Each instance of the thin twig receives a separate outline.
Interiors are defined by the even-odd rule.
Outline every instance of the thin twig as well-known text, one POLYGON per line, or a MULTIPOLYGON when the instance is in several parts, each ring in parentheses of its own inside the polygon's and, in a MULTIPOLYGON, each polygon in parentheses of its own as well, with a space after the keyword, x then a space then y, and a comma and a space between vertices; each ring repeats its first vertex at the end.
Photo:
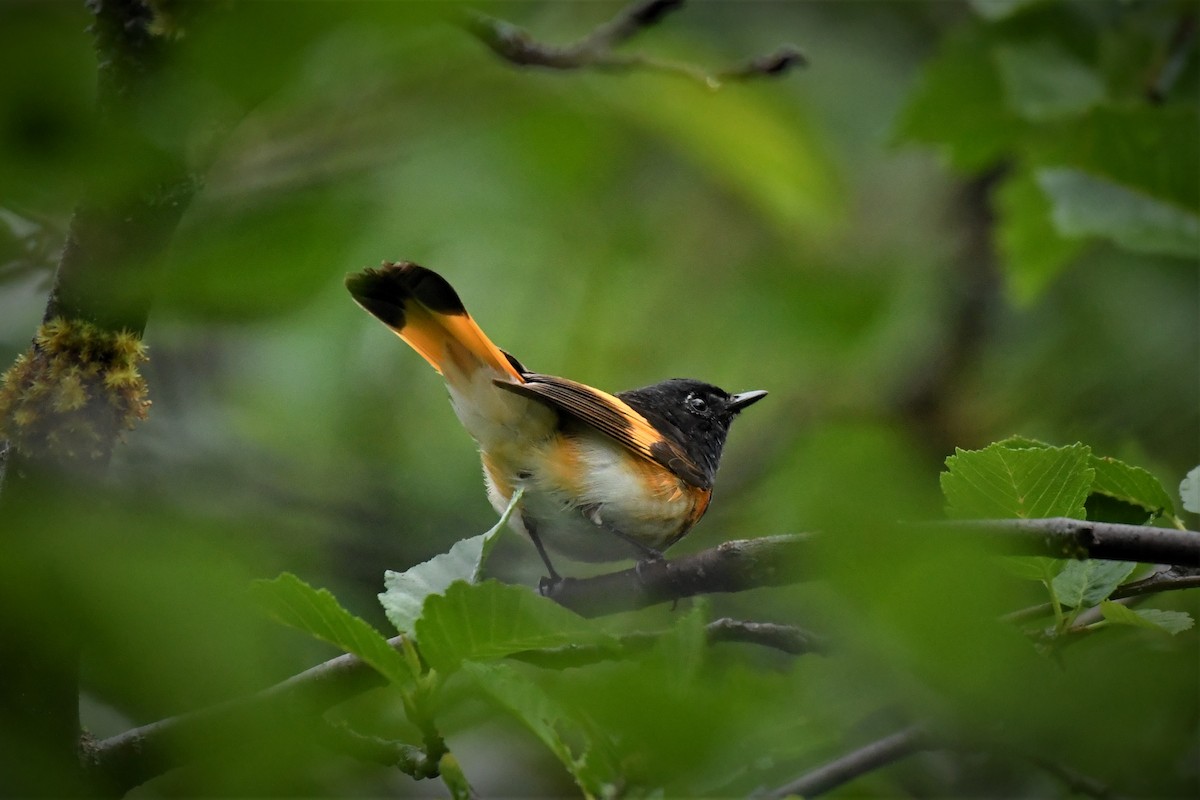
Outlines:
POLYGON ((838 758, 811 771, 765 796, 772 798, 796 797, 814 798, 864 775, 914 753, 930 748, 930 740, 923 726, 915 725, 878 740, 838 758))
POLYGON ((464 27, 504 60, 520 67, 539 67, 557 70, 593 69, 611 71, 638 70, 655 71, 687 77, 713 89, 719 88, 723 82, 782 75, 796 67, 807 65, 807 60, 798 47, 786 45, 771 53, 749 59, 743 63, 723 70, 710 71, 693 64, 665 59, 642 53, 618 53, 613 49, 683 5, 683 0, 639 0, 576 41, 565 45, 552 45, 538 41, 527 31, 511 23, 475 12, 467 17, 464 27))
MULTIPOLYGON (((1200 574, 1188 568, 1167 567, 1143 579, 1121 585, 1115 589, 1108 599, 1116 601, 1124 599, 1140 597, 1163 592, 1200 588, 1200 574)), ((1000 618, 1003 622, 1020 623, 1048 616, 1053 612, 1052 604, 1048 602, 1031 606, 1008 613, 1000 618)))

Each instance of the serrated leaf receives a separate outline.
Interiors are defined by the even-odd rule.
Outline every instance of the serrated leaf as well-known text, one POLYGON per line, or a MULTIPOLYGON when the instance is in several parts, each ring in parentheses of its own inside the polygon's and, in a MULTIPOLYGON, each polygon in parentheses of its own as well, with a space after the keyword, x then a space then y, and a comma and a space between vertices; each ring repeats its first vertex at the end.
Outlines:
POLYGON ((612 749, 603 732, 581 719, 527 678, 506 664, 463 663, 463 671, 473 679, 476 685, 529 729, 558 759, 569 772, 587 798, 602 798, 616 796, 620 775, 612 749))
POLYGON ((1132 609, 1119 603, 1105 601, 1100 604, 1100 609, 1104 618, 1111 623, 1151 629, 1174 635, 1193 627, 1194 622, 1191 616, 1185 612, 1154 609, 1132 609))
POLYGON ((1043 441, 1021 435, 1014 434, 993 444, 1009 449, 1019 450, 1022 449, 1044 449, 1051 448, 1054 446, 1043 441))
POLYGON ((1068 237, 1092 236, 1105 239, 1134 252, 1194 258, 1200 255, 1200 215, 1100 177, 1079 170, 1063 168, 1047 168, 1036 171, 1037 181, 1051 201, 1053 207, 1052 218, 1059 233, 1068 237))
POLYGON ((1002 255, 1007 288, 1017 304, 1028 304, 1036 300, 1084 247, 1085 240, 1064 237, 1058 233, 1051 218, 1051 204, 1029 171, 1021 171, 1005 179, 996 196, 999 213, 998 246, 1002 255))
POLYGON ((1145 509, 1149 515, 1174 514, 1173 502, 1160 481, 1145 469, 1127 464, 1115 458, 1093 456, 1089 462, 1096 472, 1091 491, 1145 509))
POLYGON ((1200 465, 1189 471, 1181 482, 1179 491, 1184 509, 1191 512, 1200 514, 1200 465))
POLYGON ((358 656, 391 682, 402 686, 412 683, 416 678, 403 656, 390 645, 387 640, 366 621, 352 614, 340 605, 331 593, 323 589, 315 589, 291 573, 284 573, 275 579, 254 581, 252 591, 258 603, 279 622, 306 632, 320 639, 358 656))
POLYGON ((465 660, 487 660, 500 658, 520 651, 574 645, 589 645, 619 649, 619 643, 596 624, 525 588, 490 580, 474 586, 460 581, 453 584, 442 594, 428 597, 415 627, 416 638, 423 656, 433 668, 444 674, 455 670, 465 660))
POLYGON ((518 492, 495 526, 483 534, 458 541, 446 553, 440 554, 403 572, 388 570, 384 573, 385 591, 377 596, 390 622, 402 633, 411 631, 422 610, 426 597, 443 592, 456 581, 478 583, 489 555, 505 529, 510 515, 521 496, 518 492))
POLYGON ((1126 562, 1095 560, 1069 561, 1052 581, 1053 592, 1064 606, 1074 608, 1084 608, 1096 605, 1107 598, 1121 583, 1125 581, 1137 566, 1136 562, 1126 562))
POLYGON ((1084 506, 1094 475, 1088 464, 1091 449, 1079 443, 1068 447, 1012 448, 996 442, 983 450, 971 451, 956 449, 956 454, 946 459, 947 471, 940 475, 941 486, 947 501, 947 514, 957 518, 1037 518, 1061 516, 1084 518, 1084 506))

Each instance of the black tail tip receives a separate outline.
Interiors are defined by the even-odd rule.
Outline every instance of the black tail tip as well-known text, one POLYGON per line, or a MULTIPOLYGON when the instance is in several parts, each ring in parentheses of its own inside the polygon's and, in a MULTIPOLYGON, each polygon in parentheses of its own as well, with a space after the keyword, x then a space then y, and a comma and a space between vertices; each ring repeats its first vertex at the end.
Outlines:
POLYGON ((411 262, 384 262, 379 268, 369 268, 346 276, 345 285, 354 298, 370 312, 388 324, 401 328, 403 319, 402 309, 405 300, 414 299, 434 312, 453 315, 466 314, 465 309, 457 294, 447 281, 435 272, 411 262), (377 306, 381 310, 388 308, 400 308, 400 326, 376 311, 377 306))

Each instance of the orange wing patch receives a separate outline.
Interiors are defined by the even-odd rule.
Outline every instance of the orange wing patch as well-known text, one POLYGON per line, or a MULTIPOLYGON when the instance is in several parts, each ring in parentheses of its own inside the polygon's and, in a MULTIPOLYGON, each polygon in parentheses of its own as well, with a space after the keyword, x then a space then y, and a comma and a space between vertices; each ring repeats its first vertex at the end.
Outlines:
POLYGON ((506 390, 543 401, 567 413, 620 443, 635 454, 647 460, 661 465, 692 486, 707 489, 711 485, 702 471, 679 446, 669 441, 651 425, 649 421, 625 402, 615 396, 589 386, 563 378, 533 373, 526 373, 521 376, 525 383, 518 384, 496 381, 496 385, 506 390))

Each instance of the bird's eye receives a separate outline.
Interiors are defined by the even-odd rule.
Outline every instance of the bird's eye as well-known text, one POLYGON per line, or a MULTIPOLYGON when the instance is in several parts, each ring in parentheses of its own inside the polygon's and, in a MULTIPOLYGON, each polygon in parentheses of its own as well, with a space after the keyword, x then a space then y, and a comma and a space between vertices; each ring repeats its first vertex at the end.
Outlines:
POLYGON ((686 405, 692 410, 696 412, 703 412, 707 410, 707 404, 703 397, 693 394, 689 394, 685 400, 686 405))

